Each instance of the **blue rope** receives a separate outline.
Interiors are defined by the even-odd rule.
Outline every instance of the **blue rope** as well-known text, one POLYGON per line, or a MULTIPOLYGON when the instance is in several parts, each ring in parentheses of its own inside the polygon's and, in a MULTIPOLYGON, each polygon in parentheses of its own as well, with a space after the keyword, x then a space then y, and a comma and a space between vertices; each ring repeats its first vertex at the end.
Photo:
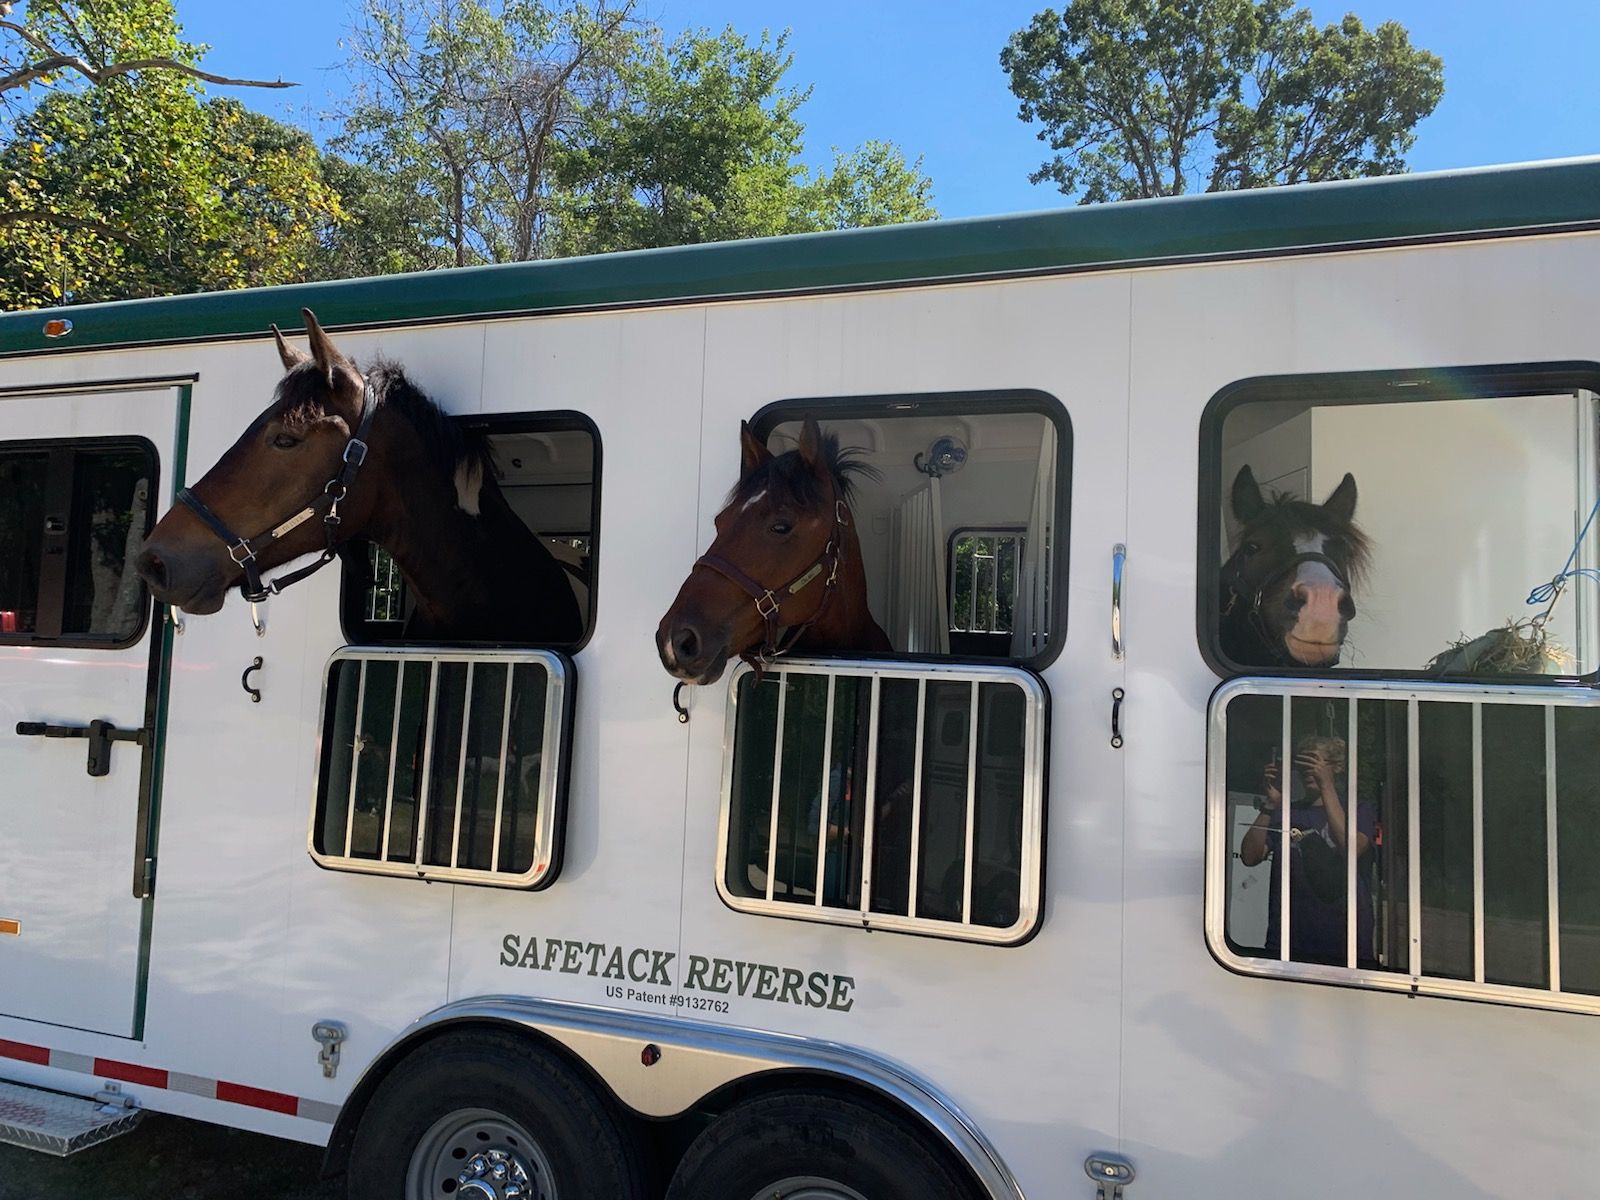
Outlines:
POLYGON ((1582 577, 1600 583, 1600 569, 1592 568, 1573 569, 1573 564, 1596 516, 1600 511, 1600 500, 1598 498, 1576 540, 1562 571, 1548 582, 1540 584, 1531 590, 1525 602, 1529 605, 1553 604, 1569 580, 1582 577))

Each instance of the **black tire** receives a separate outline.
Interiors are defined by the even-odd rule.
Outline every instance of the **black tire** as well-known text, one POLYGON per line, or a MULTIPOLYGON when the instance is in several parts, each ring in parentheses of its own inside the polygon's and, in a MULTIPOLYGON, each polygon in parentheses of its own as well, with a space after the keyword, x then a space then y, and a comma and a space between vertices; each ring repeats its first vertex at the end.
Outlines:
POLYGON ((886 1110, 839 1095, 795 1092, 774 1095, 739 1105, 713 1121, 690 1146, 673 1177, 665 1200, 787 1200, 788 1196, 860 1197, 864 1200, 975 1200, 974 1190, 942 1150, 886 1110))
POLYGON ((512 1034, 480 1030, 444 1035, 404 1059, 379 1086, 357 1129, 348 1166, 347 1191, 350 1200, 409 1200, 448 1196, 459 1188, 444 1165, 468 1167, 479 1155, 455 1153, 468 1144, 516 1158, 533 1177, 527 1200, 642 1200, 644 1193, 638 1150, 615 1105, 553 1051, 512 1034))

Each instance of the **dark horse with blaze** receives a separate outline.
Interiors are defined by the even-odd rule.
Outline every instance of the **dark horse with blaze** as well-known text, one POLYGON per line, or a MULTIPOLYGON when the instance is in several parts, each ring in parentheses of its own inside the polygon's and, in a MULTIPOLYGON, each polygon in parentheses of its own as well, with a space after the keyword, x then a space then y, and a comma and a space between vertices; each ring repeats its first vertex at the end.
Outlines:
POLYGON ((1240 525, 1233 551, 1221 569, 1219 606, 1221 651, 1234 663, 1243 666, 1329 667, 1338 663, 1356 609, 1353 594, 1371 557, 1368 539, 1353 521, 1358 491, 1352 475, 1346 475, 1321 506, 1280 494, 1266 498, 1247 464, 1238 472, 1231 489, 1231 508, 1240 525))
POLYGON ((891 642, 869 612, 865 569, 849 504, 854 476, 874 473, 808 416, 795 449, 774 456, 746 423, 741 427, 741 476, 722 512, 715 518, 716 536, 707 552, 697 561, 658 628, 656 638, 662 663, 671 674, 691 684, 714 683, 732 656, 762 664, 787 651, 886 653, 891 642))
POLYGON ((370 539, 394 557, 415 602, 407 636, 449 640, 571 643, 582 638, 583 618, 566 572, 542 542, 513 512, 496 482, 488 445, 465 432, 408 380, 399 365, 380 362, 364 373, 336 348, 309 310, 303 310, 311 353, 296 350, 272 327, 285 373, 270 404, 218 461, 155 526, 135 564, 157 600, 197 615, 216 612, 231 587, 240 586, 247 599, 260 600, 328 563, 355 538, 370 539), (317 561, 272 581, 262 573, 314 553, 317 561))

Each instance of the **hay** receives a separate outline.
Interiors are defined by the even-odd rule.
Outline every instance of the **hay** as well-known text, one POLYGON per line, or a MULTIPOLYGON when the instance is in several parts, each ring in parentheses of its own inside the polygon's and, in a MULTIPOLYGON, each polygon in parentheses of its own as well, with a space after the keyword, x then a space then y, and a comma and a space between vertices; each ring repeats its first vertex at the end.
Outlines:
POLYGON ((1491 630, 1475 638, 1462 637, 1429 661, 1425 669, 1437 675, 1557 674, 1569 673, 1571 656, 1564 648, 1549 639, 1544 629, 1531 621, 1508 622, 1505 626, 1491 630))

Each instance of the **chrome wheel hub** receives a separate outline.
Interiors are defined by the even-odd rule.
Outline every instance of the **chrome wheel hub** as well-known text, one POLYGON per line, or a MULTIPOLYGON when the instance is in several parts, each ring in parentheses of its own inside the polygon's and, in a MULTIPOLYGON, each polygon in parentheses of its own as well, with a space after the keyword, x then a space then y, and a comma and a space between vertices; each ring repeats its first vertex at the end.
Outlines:
POLYGON ((763 1188, 753 1196, 750 1200, 868 1200, 865 1196, 854 1189, 838 1182, 817 1177, 788 1177, 763 1188))
POLYGON ((407 1170, 405 1200, 559 1200, 550 1164, 541 1146, 521 1125, 490 1109, 467 1109, 450 1113, 436 1121, 417 1143, 407 1170))

